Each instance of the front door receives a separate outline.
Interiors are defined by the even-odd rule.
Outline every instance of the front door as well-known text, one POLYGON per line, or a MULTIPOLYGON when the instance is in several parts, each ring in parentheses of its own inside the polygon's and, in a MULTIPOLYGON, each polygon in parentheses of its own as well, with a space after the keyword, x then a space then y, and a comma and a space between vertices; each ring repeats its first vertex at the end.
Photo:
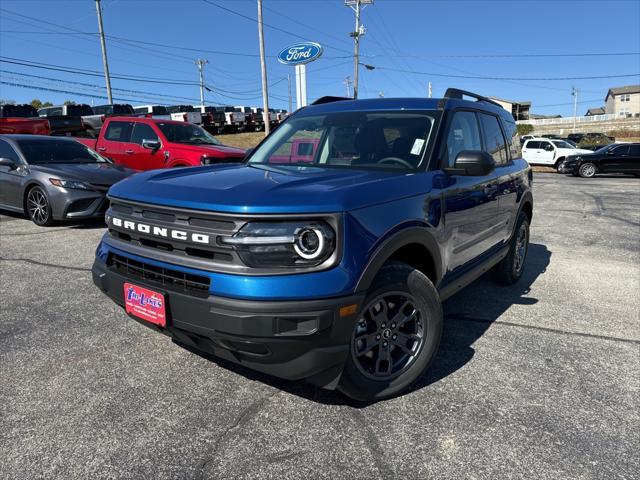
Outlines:
POLYGON ((125 153, 128 157, 128 165, 137 170, 145 170, 156 169, 165 167, 164 160, 164 156, 160 149, 154 150, 143 147, 143 141, 159 141, 158 135, 150 125, 140 122, 135 122, 132 131, 131 140, 126 146, 125 153))
POLYGON ((551 141, 540 141, 540 147, 538 157, 538 163, 542 165, 554 165, 555 153, 555 148, 551 141))
POLYGON ((9 143, 0 139, 0 158, 7 158, 15 162, 15 166, 10 166, 0 165, 0 204, 10 207, 22 207, 22 197, 20 194, 20 189, 23 177, 24 169, 18 155, 9 143))
POLYGON ((627 162, 629 151, 629 145, 625 144, 614 147, 607 151, 600 161, 599 171, 605 173, 625 172, 627 168, 627 162))
MULTIPOLYGON (((456 270, 490 249, 496 243, 496 223, 498 219, 498 183, 497 172, 487 176, 479 177, 459 175, 451 175, 450 184, 444 191, 444 220, 447 242, 447 254, 450 271, 456 270)), ((478 151, 482 150, 481 132, 476 113, 471 111, 456 111, 450 121, 443 157, 443 166, 453 167, 457 156, 461 151, 468 150, 478 151)))

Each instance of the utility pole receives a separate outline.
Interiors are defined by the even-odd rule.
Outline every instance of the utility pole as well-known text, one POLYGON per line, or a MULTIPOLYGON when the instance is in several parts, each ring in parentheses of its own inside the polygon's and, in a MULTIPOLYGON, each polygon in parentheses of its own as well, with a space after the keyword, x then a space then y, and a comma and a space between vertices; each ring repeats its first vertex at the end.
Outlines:
POLYGON ((287 75, 288 87, 288 111, 290 115, 292 112, 292 102, 291 83, 291 78, 290 74, 287 75))
POLYGON ((428 83, 428 98, 432 98, 432 83, 430 80, 428 83))
POLYGON ((200 106, 204 106, 205 102, 204 101, 204 76, 203 69, 205 64, 209 63, 208 60, 204 59, 199 59, 195 62, 199 70, 199 74, 200 96, 200 106))
POLYGON ((104 71, 107 93, 108 100, 109 104, 113 103, 112 93, 110 79, 108 63, 107 58, 106 45, 103 27, 102 14, 100 0, 95 0, 96 9, 98 20, 99 31, 101 44, 102 56, 104 71))
POLYGON ((574 104, 573 125, 573 133, 575 133, 576 129, 577 106, 578 100, 578 89, 572 86, 572 95, 574 98, 574 104))
POLYGON ((373 0, 345 0, 344 4, 352 9, 355 13, 355 31, 350 33, 350 36, 354 38, 354 67, 353 98, 358 99, 359 60, 359 50, 360 36, 365 35, 365 28, 360 22, 360 17, 361 11, 366 5, 373 4, 373 0))
POLYGON ((351 78, 350 76, 347 76, 344 81, 343 83, 345 84, 347 91, 347 97, 351 97, 351 87, 352 83, 351 78))
POLYGON ((269 135, 270 131, 270 119, 268 97, 267 72, 266 69, 264 45, 263 25, 262 4, 262 0, 257 0, 258 6, 258 23, 259 43, 261 67, 262 85, 263 109, 263 116, 265 128, 265 136, 269 135))

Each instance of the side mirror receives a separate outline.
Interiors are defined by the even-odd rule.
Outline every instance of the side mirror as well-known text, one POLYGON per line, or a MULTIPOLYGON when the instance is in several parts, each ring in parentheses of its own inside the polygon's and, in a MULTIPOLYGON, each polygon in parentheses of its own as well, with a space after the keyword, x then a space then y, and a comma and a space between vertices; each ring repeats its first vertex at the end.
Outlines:
POLYGON ((545 148, 546 151, 552 151, 554 150, 553 146, 549 145, 546 145, 545 148))
POLYGON ((0 166, 6 166, 10 168, 10 169, 14 169, 16 167, 16 163, 12 160, 8 158, 0 158, 0 166))
POLYGON ((495 168, 495 162, 492 156, 486 152, 482 151, 476 151, 466 150, 458 153, 455 161, 454 168, 446 168, 442 170, 451 175, 478 176, 485 176, 492 172, 495 168))
POLYGON ((153 140, 143 139, 142 142, 142 147, 153 151, 157 150, 161 147, 161 143, 157 140, 153 140))

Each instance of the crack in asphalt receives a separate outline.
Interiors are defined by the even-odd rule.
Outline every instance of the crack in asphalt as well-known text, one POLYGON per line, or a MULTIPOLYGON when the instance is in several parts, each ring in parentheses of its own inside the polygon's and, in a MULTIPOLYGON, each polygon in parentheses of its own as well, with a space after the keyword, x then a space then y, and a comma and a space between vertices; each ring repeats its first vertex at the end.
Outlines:
POLYGON ((195 478, 197 480, 203 479, 206 466, 216 459, 219 450, 224 439, 233 431, 244 426, 261 411, 264 406, 273 398, 282 392, 276 390, 271 394, 253 402, 243 410, 233 423, 219 436, 214 445, 209 458, 203 459, 198 463, 195 478))
POLYGON ((376 468, 380 474, 380 478, 396 478, 395 472, 392 467, 383 460, 384 456, 384 452, 375 433, 361 412, 361 411, 351 408, 347 410, 349 414, 353 419, 361 428, 364 433, 365 439, 365 447, 369 450, 376 468))
POLYGON ((457 321, 478 323, 483 324, 495 324, 528 329, 571 336, 577 336, 610 341, 622 343, 626 343, 640 345, 640 340, 631 339, 579 332, 570 331, 545 327, 515 323, 467 316, 465 315, 450 314, 445 315, 445 319, 457 321))
POLYGON ((76 267, 64 265, 55 264, 44 262, 37 261, 32 259, 24 258, 14 258, 0 257, 0 261, 17 262, 22 262, 34 265, 66 270, 81 271, 87 272, 91 272, 91 268, 76 267))

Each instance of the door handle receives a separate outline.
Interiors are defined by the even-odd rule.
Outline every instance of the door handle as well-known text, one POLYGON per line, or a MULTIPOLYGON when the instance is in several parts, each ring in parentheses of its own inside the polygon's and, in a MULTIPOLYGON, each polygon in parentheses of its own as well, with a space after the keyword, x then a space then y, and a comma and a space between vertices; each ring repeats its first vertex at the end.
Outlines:
POLYGON ((124 151, 126 152, 124 153, 129 154, 133 154, 134 152, 133 150, 129 149, 124 151))
POLYGON ((106 147, 98 147, 97 150, 103 152, 101 151, 106 151, 106 147))

